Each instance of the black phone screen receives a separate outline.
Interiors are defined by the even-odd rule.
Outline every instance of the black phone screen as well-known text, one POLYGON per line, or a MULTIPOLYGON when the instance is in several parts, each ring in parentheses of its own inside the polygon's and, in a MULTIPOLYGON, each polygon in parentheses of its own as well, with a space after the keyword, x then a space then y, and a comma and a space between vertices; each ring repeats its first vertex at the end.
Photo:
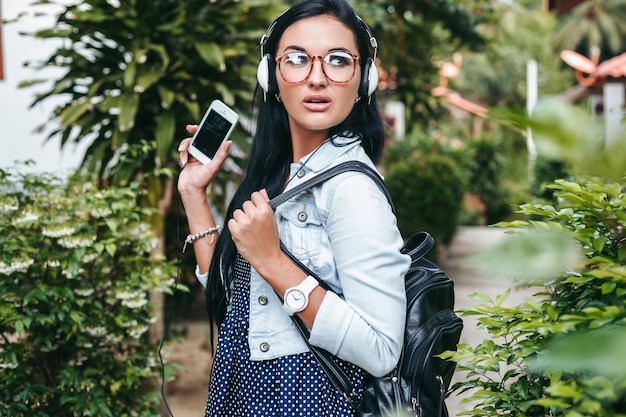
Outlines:
POLYGON ((195 147, 210 158, 213 158, 224 138, 228 132, 232 124, 215 111, 211 110, 196 137, 193 143, 195 147))

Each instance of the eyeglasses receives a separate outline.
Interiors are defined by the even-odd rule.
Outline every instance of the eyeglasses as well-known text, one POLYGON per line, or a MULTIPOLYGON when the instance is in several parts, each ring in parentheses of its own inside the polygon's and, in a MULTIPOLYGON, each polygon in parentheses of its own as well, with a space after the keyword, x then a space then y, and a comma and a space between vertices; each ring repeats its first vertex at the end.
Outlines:
POLYGON ((358 57, 347 52, 339 51, 333 51, 324 56, 311 56, 303 52, 288 52, 277 57, 276 60, 282 79, 286 82, 292 84, 299 84, 305 82, 309 77, 312 71, 314 60, 320 60, 322 64, 322 69, 324 74, 329 81, 339 84, 345 84, 352 80, 355 74, 356 65, 359 60, 358 57))

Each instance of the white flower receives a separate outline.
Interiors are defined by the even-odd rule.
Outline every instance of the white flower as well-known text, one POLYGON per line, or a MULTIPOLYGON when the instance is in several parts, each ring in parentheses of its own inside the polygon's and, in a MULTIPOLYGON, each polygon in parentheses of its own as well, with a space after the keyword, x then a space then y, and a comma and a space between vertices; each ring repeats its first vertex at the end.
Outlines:
POLYGON ((81 261, 84 263, 90 264, 91 263, 98 258, 98 254, 96 253, 92 253, 84 255, 81 261))
POLYGON ((103 218, 108 216, 113 212, 108 208, 94 208, 96 209, 92 209, 90 213, 92 217, 99 218, 103 218))
POLYGON ((41 233, 45 236, 54 238, 58 238, 72 235, 75 231, 74 227, 69 226, 65 225, 48 225, 47 227, 43 227, 41 233))
POLYGON ((23 273, 27 271, 30 266, 34 263, 34 259, 25 259, 21 260, 17 259, 18 260, 14 260, 9 264, 2 262, 0 262, 0 274, 11 275, 17 272, 21 272, 23 273))
POLYGON ((114 345, 122 342, 123 341, 123 337, 119 335, 106 335, 103 342, 109 345, 114 345))
POLYGON ((65 248, 69 249, 83 247, 90 247, 96 239, 96 235, 89 237, 82 236, 78 236, 64 237, 58 240, 59 245, 65 248))
POLYGON ((129 335, 134 338, 138 339, 145 333, 149 330, 149 326, 140 326, 129 330, 129 335))
POLYGON ((48 260, 44 263, 44 267, 52 269, 53 268, 57 268, 61 266, 61 264, 59 260, 55 259, 50 259, 52 260, 48 260))
POLYGON ((142 307, 148 303, 148 300, 145 298, 138 298, 134 299, 130 299, 122 300, 122 305, 132 309, 136 309, 142 307))
POLYGON ((99 326, 95 327, 88 327, 84 329, 85 332, 92 336, 97 337, 101 337, 105 335, 106 335, 107 331, 106 327, 102 326, 99 326))
POLYGON ((81 289, 77 288, 78 289, 74 289, 74 293, 75 293, 80 296, 87 297, 93 294, 94 293, 94 289, 92 288, 85 288, 81 289))
POLYGON ((123 326, 128 328, 129 327, 133 327, 138 325, 138 323, 137 321, 133 319, 123 324, 123 326))
POLYGON ((79 268, 76 274, 72 274, 69 270, 66 269, 62 270, 62 274, 69 280, 77 279, 79 274, 83 274, 84 273, 84 269, 83 268, 79 268))
POLYGON ((145 294, 144 293, 140 291, 132 291, 128 292, 120 292, 116 293, 115 297, 120 300, 124 300, 141 297, 145 294))
POLYGON ((14 198, 7 198, 7 199, 1 202, 0 203, 0 214, 8 214, 13 212, 19 209, 19 202, 14 198))
POLYGON ((130 227, 128 227, 125 231, 125 233, 131 236, 142 236, 146 234, 151 233, 150 228, 150 226, 146 223, 135 223, 130 227))
POLYGON ((0 363, 0 369, 16 369, 18 366, 18 364, 14 363, 0 363))
POLYGON ((30 223, 39 219, 39 214, 31 211, 26 211, 22 213, 20 213, 22 214, 14 219, 13 219, 12 223, 15 225, 19 225, 23 224, 30 223))

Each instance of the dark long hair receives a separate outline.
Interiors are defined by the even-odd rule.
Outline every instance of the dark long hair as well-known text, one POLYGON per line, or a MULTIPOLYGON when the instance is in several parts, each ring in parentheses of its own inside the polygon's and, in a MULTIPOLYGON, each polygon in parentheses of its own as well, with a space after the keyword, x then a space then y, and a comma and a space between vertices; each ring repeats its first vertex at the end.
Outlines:
MULTIPOLYGON (((253 192, 265 188, 271 198, 280 193, 287 178, 292 157, 292 147, 287 114, 285 108, 270 95, 264 101, 264 95, 257 85, 256 100, 258 104, 257 124, 244 177, 233 197, 227 210, 222 231, 216 242, 216 247, 209 271, 209 276, 205 294, 206 305, 210 323, 219 325, 225 316, 227 301, 226 293, 232 280, 235 259, 237 251, 226 223, 232 216, 234 210, 241 208, 243 203, 248 200, 253 192)), ((332 15, 351 29, 355 36, 361 62, 361 74, 366 61, 365 57, 370 57, 370 36, 363 21, 358 17, 350 4, 345 0, 301 0, 276 19, 264 47, 264 52, 275 56, 279 41, 286 28, 300 19, 322 15, 332 15)), ((359 138, 366 153, 374 160, 379 154, 383 145, 383 125, 374 94, 369 101, 366 96, 356 103, 352 111, 344 121, 330 130, 330 136, 337 134, 347 135, 359 138)))

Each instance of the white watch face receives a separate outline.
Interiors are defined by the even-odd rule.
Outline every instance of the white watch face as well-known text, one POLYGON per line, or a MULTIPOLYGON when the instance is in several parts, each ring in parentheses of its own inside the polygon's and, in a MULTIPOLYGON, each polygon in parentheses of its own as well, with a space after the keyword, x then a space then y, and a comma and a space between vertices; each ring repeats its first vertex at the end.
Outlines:
POLYGON ((305 294, 301 291, 297 289, 292 289, 286 293, 284 302, 292 309, 296 311, 300 311, 305 308, 307 302, 307 298, 305 294))

